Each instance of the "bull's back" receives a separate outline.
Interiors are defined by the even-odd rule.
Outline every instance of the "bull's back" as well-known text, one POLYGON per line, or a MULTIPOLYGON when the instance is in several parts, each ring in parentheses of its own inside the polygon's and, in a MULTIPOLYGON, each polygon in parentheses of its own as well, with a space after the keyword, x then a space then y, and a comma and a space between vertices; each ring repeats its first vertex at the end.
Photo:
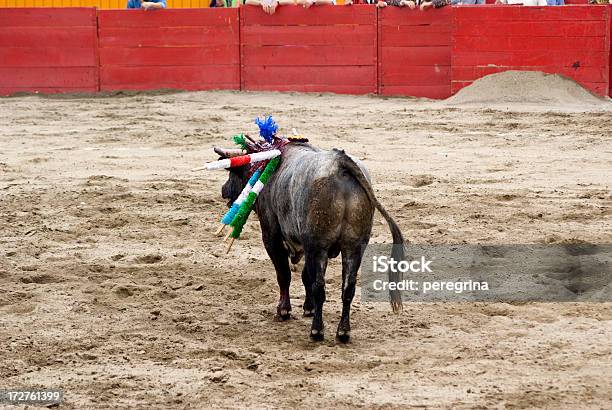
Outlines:
POLYGON ((330 247, 340 242, 362 238, 370 233, 373 213, 373 208, 366 194, 354 178, 341 167, 337 154, 333 151, 321 151, 306 145, 287 146, 281 165, 270 181, 270 189, 266 199, 279 222, 285 238, 293 247, 302 248, 306 243, 316 242, 318 246, 330 247))

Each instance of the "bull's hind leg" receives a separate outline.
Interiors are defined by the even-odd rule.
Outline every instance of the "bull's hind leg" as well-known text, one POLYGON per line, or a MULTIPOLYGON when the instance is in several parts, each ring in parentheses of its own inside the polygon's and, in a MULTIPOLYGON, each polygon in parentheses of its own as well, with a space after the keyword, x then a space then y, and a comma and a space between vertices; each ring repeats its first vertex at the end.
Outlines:
POLYGON ((305 295, 303 307, 303 317, 313 317, 315 312, 315 308, 314 301, 312 293, 313 281, 307 269, 307 265, 305 263, 302 273, 302 280, 304 287, 305 291, 305 295))
POLYGON ((277 318, 284 321, 290 319, 291 306, 289 290, 291 279, 291 271, 289 265, 289 254, 283 242, 281 231, 277 224, 273 226, 267 226, 262 219, 262 236, 265 248, 275 268, 280 292, 279 301, 277 307, 277 318))
POLYGON ((325 272, 327 267, 328 259, 327 251, 321 250, 306 250, 305 257, 305 274, 308 275, 307 280, 311 285, 312 297, 314 304, 314 315, 312 323, 310 336, 314 341, 319 341, 324 339, 323 330, 323 305, 325 301, 325 272))
POLYGON ((351 304, 354 297, 358 270, 362 259, 363 254, 361 245, 354 248, 342 251, 342 276, 343 280, 342 289, 342 300, 343 306, 341 319, 339 323, 336 335, 337 339, 343 343, 347 343, 350 338, 350 314, 351 304))

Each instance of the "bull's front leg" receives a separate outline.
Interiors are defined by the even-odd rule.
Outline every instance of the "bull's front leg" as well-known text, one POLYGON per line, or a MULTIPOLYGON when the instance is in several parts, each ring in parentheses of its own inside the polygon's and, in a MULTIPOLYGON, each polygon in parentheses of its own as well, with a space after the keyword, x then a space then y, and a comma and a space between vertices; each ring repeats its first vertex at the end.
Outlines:
POLYGON ((289 264, 289 254, 284 244, 281 231, 277 224, 270 224, 271 226, 264 226, 264 221, 261 221, 262 227, 262 238, 267 252, 274 265, 280 292, 279 301, 277 307, 277 318, 282 321, 290 319, 291 306, 289 290, 291 279, 291 272, 289 264))
POLYGON ((324 337, 323 331, 324 327, 323 320, 323 305, 325 301, 325 273, 328 261, 328 255, 326 250, 307 250, 305 257, 305 272, 308 276, 312 292, 312 299, 314 302, 314 315, 312 324, 310 337, 316 341, 321 341, 324 337))

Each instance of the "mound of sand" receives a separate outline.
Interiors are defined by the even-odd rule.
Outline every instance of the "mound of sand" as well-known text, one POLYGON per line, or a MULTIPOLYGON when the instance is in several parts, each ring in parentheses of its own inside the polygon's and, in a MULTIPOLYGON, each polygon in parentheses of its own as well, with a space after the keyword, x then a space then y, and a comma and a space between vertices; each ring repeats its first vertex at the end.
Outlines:
POLYGON ((556 104, 596 105, 607 104, 607 101, 593 94, 571 79, 557 74, 548 74, 537 71, 508 71, 500 73, 492 74, 478 79, 469 86, 462 89, 456 94, 445 101, 453 104, 482 103, 497 104, 495 103, 556 104))

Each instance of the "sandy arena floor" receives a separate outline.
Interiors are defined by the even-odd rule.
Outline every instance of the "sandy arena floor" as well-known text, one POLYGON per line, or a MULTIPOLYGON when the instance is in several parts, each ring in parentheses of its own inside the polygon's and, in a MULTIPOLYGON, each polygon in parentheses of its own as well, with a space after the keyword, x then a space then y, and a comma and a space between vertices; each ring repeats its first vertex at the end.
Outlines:
MULTIPOLYGON (((284 133, 295 127, 322 148, 343 147, 368 165, 376 193, 410 241, 418 243, 556 243, 566 241, 612 242, 612 104, 587 113, 577 112, 576 107, 538 108, 521 105, 459 108, 420 100, 326 95, 215 92, 78 98, 18 97, 0 101, 0 388, 38 386, 65 390, 64 408, 140 408, 286 407, 569 408, 609 408, 612 404, 612 304, 406 304, 403 314, 395 317, 386 304, 353 303, 353 343, 339 346, 332 337, 340 315, 340 263, 336 258, 327 271, 326 342, 313 344, 308 338, 310 320, 300 317, 304 291, 298 274, 292 284, 294 319, 284 323, 274 322, 277 293, 275 274, 262 246, 257 218, 252 216, 242 238, 227 256, 213 232, 226 206, 219 195, 225 172, 193 173, 189 169, 215 158, 210 148, 242 130, 255 134, 254 116, 273 112, 284 133)), ((378 213, 371 242, 390 242, 390 234, 378 213)))

